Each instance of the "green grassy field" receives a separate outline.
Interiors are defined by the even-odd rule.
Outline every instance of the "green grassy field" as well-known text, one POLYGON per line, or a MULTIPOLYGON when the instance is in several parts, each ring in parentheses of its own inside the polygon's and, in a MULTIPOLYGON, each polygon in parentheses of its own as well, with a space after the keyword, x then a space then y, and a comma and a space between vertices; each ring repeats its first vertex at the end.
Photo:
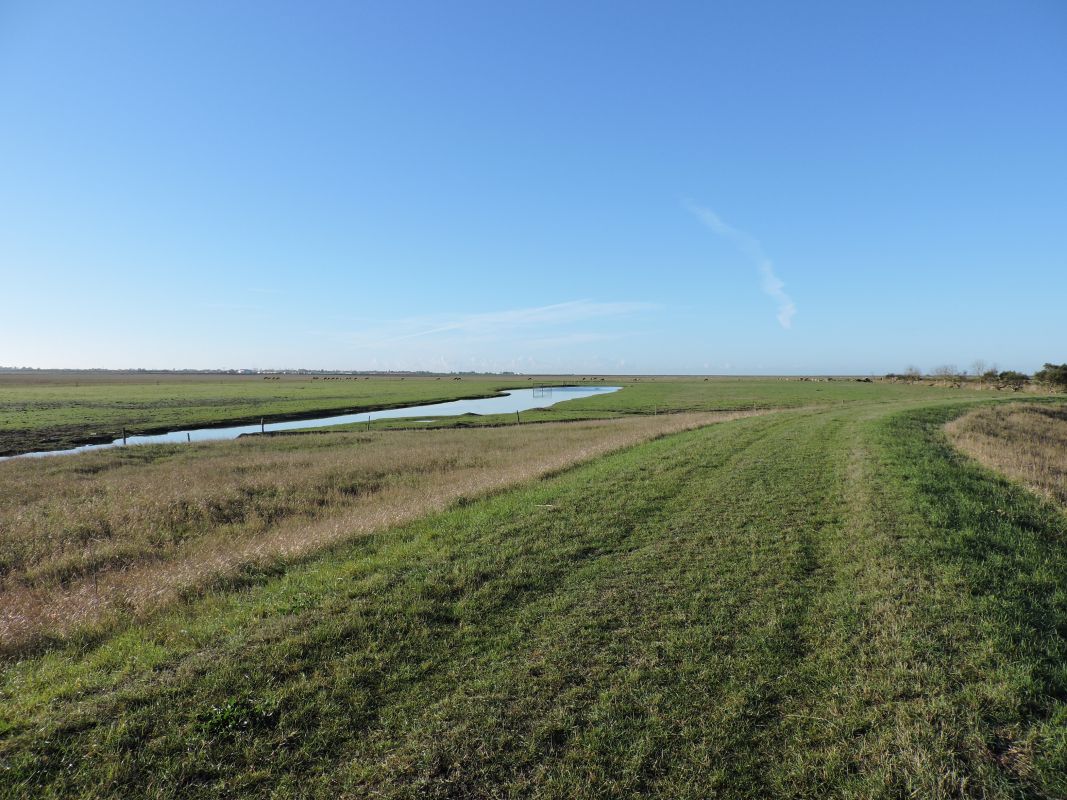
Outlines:
POLYGON ((1067 520, 1064 510, 969 460, 950 446, 942 426, 989 397, 964 390, 854 383, 740 382, 735 386, 663 380, 581 403, 580 413, 778 406, 784 410, 667 436, 412 522, 348 540, 292 565, 250 568, 159 612, 6 660, 0 684, 0 797, 665 797, 1039 798, 1067 796, 1067 520))
POLYGON ((456 381, 451 378, 325 378, 309 376, 285 376, 275 381, 256 376, 44 372, 40 373, 0 373, 0 455, 69 447, 119 438, 124 426, 129 434, 161 432, 178 428, 258 422, 262 417, 271 420, 308 418, 323 413, 353 412, 462 398, 490 396, 502 388, 517 385, 517 380, 468 376, 456 381))
MULTIPOLYGON (((901 384, 879 381, 869 383, 847 378, 802 381, 794 378, 685 378, 681 377, 633 378, 610 378, 606 385, 620 385, 625 390, 574 400, 564 400, 547 408, 522 411, 521 420, 527 423, 609 418, 638 414, 776 409, 858 403, 890 403, 927 397, 936 401, 951 395, 968 400, 979 399, 973 390, 901 384)), ((410 419, 374 420, 373 428, 394 429, 413 427, 473 427, 489 425, 508 425, 516 422, 514 413, 436 418, 429 422, 410 419)), ((360 430, 364 423, 353 423, 320 430, 360 430)), ((559 401, 563 394, 546 396, 546 402, 559 401)))
MULTIPOLYGON (((628 391, 580 401, 570 401, 548 410, 523 412, 528 422, 595 418, 662 411, 706 411, 770 408, 910 396, 925 392, 938 397, 951 390, 880 383, 866 384, 847 379, 819 382, 772 378, 713 378, 708 380, 684 378, 586 378, 473 376, 453 377, 393 377, 283 376, 276 381, 257 376, 155 374, 151 373, 36 372, 32 373, 0 373, 0 456, 115 440, 125 428, 130 435, 192 427, 243 424, 390 408, 466 398, 490 396, 503 389, 540 384, 623 385, 628 391)), ((514 415, 438 419, 434 427, 506 424, 514 415)), ((378 421, 376 427, 409 427, 411 422, 378 421)))

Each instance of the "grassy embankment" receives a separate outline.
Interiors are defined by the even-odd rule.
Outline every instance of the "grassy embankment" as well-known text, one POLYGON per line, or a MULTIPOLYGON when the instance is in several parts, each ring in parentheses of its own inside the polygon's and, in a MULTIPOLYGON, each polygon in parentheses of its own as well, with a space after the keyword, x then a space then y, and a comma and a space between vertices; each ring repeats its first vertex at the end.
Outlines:
POLYGON ((0 749, 0 793, 10 797, 421 796, 903 797, 1047 797, 1067 795, 1067 645, 1067 558, 1062 511, 953 451, 941 427, 966 408, 950 393, 890 397, 876 389, 866 402, 833 403, 715 425, 628 449, 534 484, 341 544, 284 572, 251 569, 230 584, 94 639, 61 645, 4 665, 0 749))
POLYGON ((541 426, 516 426, 465 431, 343 433, 319 437, 250 438, 206 444, 137 446, 56 458, 16 460, 0 464, 0 652, 11 652, 40 640, 100 626, 128 612, 142 614, 244 568, 276 566, 346 538, 395 525, 659 436, 726 420, 751 412, 681 414, 541 426))

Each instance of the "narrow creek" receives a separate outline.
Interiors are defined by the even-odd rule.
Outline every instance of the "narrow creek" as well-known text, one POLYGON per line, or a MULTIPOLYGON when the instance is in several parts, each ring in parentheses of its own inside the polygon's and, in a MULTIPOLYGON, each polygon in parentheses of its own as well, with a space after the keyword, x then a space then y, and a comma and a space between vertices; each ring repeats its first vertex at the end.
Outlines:
POLYGON ((560 402, 614 392, 622 388, 618 386, 583 387, 579 386, 555 386, 504 390, 498 397, 458 400, 351 414, 333 415, 316 418, 224 427, 175 430, 160 434, 127 436, 125 440, 118 438, 108 443, 89 444, 67 449, 37 451, 6 457, 0 457, 0 461, 12 458, 39 457, 70 454, 129 445, 178 443, 233 439, 246 434, 322 427, 375 420, 430 416, 436 418, 472 414, 482 415, 520 412, 537 408, 547 408, 560 402))

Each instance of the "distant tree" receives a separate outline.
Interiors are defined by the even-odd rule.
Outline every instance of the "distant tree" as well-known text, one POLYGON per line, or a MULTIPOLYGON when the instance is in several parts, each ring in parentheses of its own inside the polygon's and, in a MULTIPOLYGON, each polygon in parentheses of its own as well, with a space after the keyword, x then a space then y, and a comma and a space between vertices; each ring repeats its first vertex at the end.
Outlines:
POLYGON ((971 366, 972 374, 977 377, 982 377, 988 368, 987 362, 982 359, 976 359, 971 366))
POLYGON ((997 376, 997 380, 1000 385, 1016 389, 1020 388, 1029 380, 1029 376, 1023 373, 1011 370, 1008 370, 1000 372, 997 376))
POLYGON ((922 376, 921 370, 917 367, 913 365, 909 365, 906 369, 902 377, 903 377, 907 380, 919 380, 922 376))
POLYGON ((1045 363, 1043 369, 1034 374, 1034 379, 1039 382, 1063 390, 1067 390, 1067 364, 1059 364, 1045 363))
POLYGON ((944 379, 952 379, 958 377, 958 371, 955 365, 946 364, 934 368, 932 374, 936 377, 944 379))

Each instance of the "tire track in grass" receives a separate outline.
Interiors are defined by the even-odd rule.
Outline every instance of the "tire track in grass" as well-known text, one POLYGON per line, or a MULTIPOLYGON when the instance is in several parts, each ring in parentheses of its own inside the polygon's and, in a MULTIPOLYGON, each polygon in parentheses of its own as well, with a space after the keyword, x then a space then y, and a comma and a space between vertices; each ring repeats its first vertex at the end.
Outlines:
POLYGON ((849 455, 841 486, 842 519, 824 529, 815 541, 820 565, 820 588, 798 629, 806 642, 805 657, 797 666, 797 691, 785 716, 783 740, 795 756, 778 763, 775 780, 778 793, 793 793, 817 779, 843 797, 968 797, 976 779, 985 786, 980 796, 999 783, 995 774, 960 761, 953 738, 964 726, 951 702, 942 696, 953 679, 945 667, 957 645, 954 636, 968 636, 965 619, 955 606, 961 590, 935 561, 924 565, 906 558, 902 545, 912 536, 926 536, 928 530, 902 506, 899 487, 886 479, 881 445, 874 432, 887 412, 872 410, 869 414, 844 420, 841 449, 849 455), (933 618, 927 613, 932 606, 939 609, 933 618))
MULTIPOLYGON (((429 796, 482 796, 491 784, 508 785, 520 793, 552 779, 542 773, 546 764, 576 741, 576 732, 596 725, 598 680, 606 676, 605 662, 624 664, 629 657, 619 650, 620 635, 639 613, 632 583, 640 529, 633 519, 660 517, 688 482, 677 467, 667 476, 646 465, 619 471, 606 462, 585 477, 597 490, 550 491, 541 499, 553 506, 551 531, 565 538, 577 537, 575 559, 559 584, 506 613, 508 618, 488 617, 480 636, 499 638, 499 645, 483 647, 484 657, 438 675, 441 694, 429 708, 408 708, 394 724, 371 733, 367 751, 360 748, 341 787, 356 794, 371 791, 404 797, 404 788, 429 796), (607 511, 610 522, 589 536, 588 518, 600 518, 607 511), (657 491, 646 496, 637 485, 657 478, 657 491), (616 502, 621 494, 640 495, 640 501, 616 502), (509 759, 497 762, 489 754, 507 752, 509 759)), ((670 440, 656 449, 677 451, 686 445, 670 440)), ((735 432, 734 436, 764 438, 766 431, 735 432)), ((726 453, 722 460, 734 461, 740 453, 726 453)), ((520 532, 530 523, 517 519, 516 528, 520 532)), ((329 779, 325 795, 336 788, 329 779)), ((672 466, 686 464, 678 458, 672 466)))
MULTIPOLYGON (((781 424, 760 424, 758 435, 742 441, 738 431, 712 449, 690 437, 661 449, 653 467, 645 465, 619 475, 601 499, 609 501, 627 488, 635 494, 640 472, 658 468, 663 485, 684 488, 656 497, 647 514, 610 552, 576 570, 553 595, 521 611, 513 651, 503 660, 495 654, 470 672, 474 679, 455 674, 458 686, 424 714, 415 739, 400 743, 383 732, 375 750, 396 780, 381 780, 383 762, 364 753, 354 763, 375 765, 375 771, 356 770, 344 788, 359 793, 389 784, 396 796, 404 796, 395 783, 421 793, 478 797, 487 785, 509 785, 521 794, 538 788, 547 796, 570 796, 588 784, 609 795, 652 791, 669 796, 701 795, 713 789, 765 794, 769 760, 765 742, 778 716, 780 676, 796 658, 795 616, 810 589, 799 579, 810 567, 794 531, 765 530, 767 519, 778 520, 781 506, 767 505, 758 487, 770 461, 782 461, 774 442, 781 424), (485 756, 503 750, 512 756, 504 763, 485 756), (745 496, 744 487, 756 485, 758 496, 745 496)), ((568 525, 603 511, 590 497, 568 525)), ((789 508, 804 531, 806 497, 789 508)), ((789 472, 794 465, 780 462, 779 470, 789 472)))
MULTIPOLYGON (((1040 774, 1034 764, 1042 737, 1049 752, 1056 752, 1047 722, 1026 722, 1026 704, 1047 705, 1035 676, 1034 652, 1048 646, 1004 625, 1020 608, 1011 597, 1015 583, 1030 580, 1024 540, 1009 532, 995 546, 1019 566, 981 588, 967 573, 987 558, 977 541, 960 550, 955 542, 969 539, 968 528, 988 515, 982 507, 1012 504, 996 497, 993 480, 983 487, 965 477, 939 440, 939 424, 952 410, 922 410, 903 413, 873 413, 849 420, 846 432, 852 450, 845 491, 849 510, 842 525, 828 528, 820 543, 827 581, 803 627, 810 657, 798 667, 799 683, 807 689, 796 697, 787 736, 798 758, 781 760, 776 779, 782 794, 798 793, 816 778, 840 797, 1014 798, 1062 796, 1062 774, 1040 774)), ((1041 615, 1056 619, 1055 601, 1041 615)), ((1062 639, 1047 651, 1064 650, 1062 639)))

